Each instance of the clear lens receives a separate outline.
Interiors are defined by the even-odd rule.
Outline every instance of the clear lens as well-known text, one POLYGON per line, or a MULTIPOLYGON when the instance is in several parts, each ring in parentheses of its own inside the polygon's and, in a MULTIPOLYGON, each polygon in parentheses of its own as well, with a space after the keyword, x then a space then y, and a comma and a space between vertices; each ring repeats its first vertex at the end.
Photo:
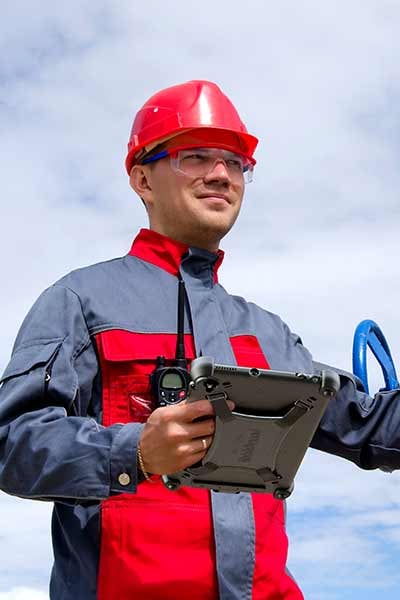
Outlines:
POLYGON ((226 150, 215 148, 191 148, 180 150, 171 156, 171 165, 174 170, 183 174, 194 177, 203 177, 212 171, 218 162, 223 162, 230 177, 235 183, 244 179, 245 183, 251 182, 253 174, 253 165, 244 157, 240 155, 226 150))

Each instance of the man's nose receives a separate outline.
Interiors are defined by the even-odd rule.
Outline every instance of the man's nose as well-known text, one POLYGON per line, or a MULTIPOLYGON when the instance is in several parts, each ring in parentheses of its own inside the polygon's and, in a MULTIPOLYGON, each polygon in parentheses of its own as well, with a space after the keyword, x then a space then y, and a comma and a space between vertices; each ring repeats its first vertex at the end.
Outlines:
POLYGON ((230 182, 230 175, 228 169, 224 160, 222 159, 217 159, 209 171, 204 178, 205 181, 211 181, 216 180, 224 182, 230 182))

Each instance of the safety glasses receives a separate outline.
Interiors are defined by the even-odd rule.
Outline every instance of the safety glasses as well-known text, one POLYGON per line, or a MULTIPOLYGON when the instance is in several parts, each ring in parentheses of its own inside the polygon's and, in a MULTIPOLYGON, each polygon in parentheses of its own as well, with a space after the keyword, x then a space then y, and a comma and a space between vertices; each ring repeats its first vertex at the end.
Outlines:
POLYGON ((221 148, 197 147, 181 148, 166 149, 159 152, 142 160, 140 164, 147 164, 164 158, 170 155, 170 163, 173 170, 180 174, 192 177, 204 177, 214 169, 216 164, 223 163, 232 181, 236 183, 241 182, 250 183, 253 177, 254 163, 244 156, 221 148))

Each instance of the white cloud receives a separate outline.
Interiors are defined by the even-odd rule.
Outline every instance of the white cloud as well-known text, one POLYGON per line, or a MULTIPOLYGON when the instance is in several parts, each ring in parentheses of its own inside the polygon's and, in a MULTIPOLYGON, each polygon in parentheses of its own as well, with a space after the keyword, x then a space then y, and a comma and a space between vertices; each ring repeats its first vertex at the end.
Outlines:
POLYGON ((45 593, 39 590, 34 589, 25 587, 16 587, 7 592, 0 592, 0 600, 48 600, 48 594, 45 593))
POLYGON ((52 563, 52 556, 50 534, 50 526, 52 503, 33 501, 16 498, 0 493, 0 543, 1 555, 0 578, 0 592, 2 593, 18 585, 41 589, 47 589, 52 563))

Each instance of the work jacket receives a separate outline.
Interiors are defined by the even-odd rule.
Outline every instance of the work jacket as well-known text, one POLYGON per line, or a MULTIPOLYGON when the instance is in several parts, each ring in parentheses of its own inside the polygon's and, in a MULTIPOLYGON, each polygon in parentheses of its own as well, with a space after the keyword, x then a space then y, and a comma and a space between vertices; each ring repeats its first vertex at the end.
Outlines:
MULTIPOLYGON (((137 474, 137 445, 144 423, 155 406, 148 381, 158 355, 170 360, 175 356, 177 321, 178 275, 186 282, 184 338, 187 359, 208 354, 218 363, 307 372, 317 369, 308 351, 280 318, 239 297, 229 295, 216 280, 222 255, 180 244, 149 230, 141 230, 128 255, 72 272, 43 293, 26 317, 17 338, 10 363, 3 374, 0 395, 0 488, 11 494, 34 499, 54 501, 52 532, 55 559, 49 592, 52 600, 184 600, 281 600, 301 600, 302 594, 286 568, 287 546, 284 503, 267 494, 228 494, 184 487, 174 492, 165 488, 157 475, 149 483, 137 474)), ((374 400, 359 390, 350 374, 341 373, 341 391, 330 405, 312 444, 316 447, 346 457, 362 467, 391 469, 399 467, 400 418, 397 392, 379 393, 374 400)))

